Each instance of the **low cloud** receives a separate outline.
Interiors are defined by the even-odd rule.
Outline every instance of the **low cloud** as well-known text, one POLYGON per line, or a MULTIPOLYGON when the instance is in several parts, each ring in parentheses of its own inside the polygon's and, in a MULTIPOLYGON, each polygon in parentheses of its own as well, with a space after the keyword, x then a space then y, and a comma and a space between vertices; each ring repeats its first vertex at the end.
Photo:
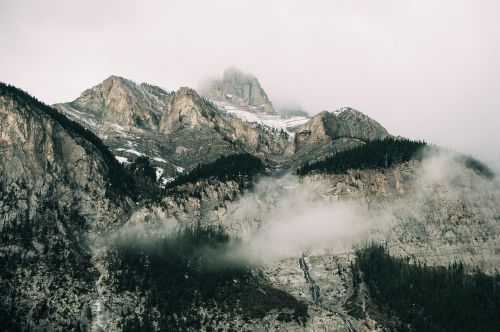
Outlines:
MULTIPOLYGON (((494 253, 500 218, 500 185, 497 178, 489 179, 464 166, 453 152, 430 152, 421 163, 415 162, 414 166, 399 170, 397 175, 388 170, 382 172, 366 171, 372 178, 370 183, 381 184, 395 180, 395 176, 407 176, 401 178, 404 194, 385 184, 395 192, 383 193, 375 198, 363 192, 355 197, 336 198, 332 193, 332 188, 339 180, 305 180, 293 175, 287 175, 281 178, 261 178, 252 190, 230 205, 222 223, 232 240, 220 246, 200 249, 213 261, 219 261, 222 267, 230 264, 265 265, 284 258, 294 257, 324 249, 339 254, 352 251, 353 247, 365 244, 372 240, 387 244, 393 254, 405 256, 421 255, 419 259, 446 265, 449 261, 470 259, 470 263, 479 264, 482 260, 476 258, 491 255, 482 267, 487 271, 500 262, 494 253)), ((159 220, 144 222, 138 214, 132 224, 111 236, 110 241, 129 239, 148 242, 166 238, 179 229, 175 220, 159 220)), ((353 191, 362 189, 351 187, 353 191)))
POLYGON ((406 194, 393 196, 389 199, 383 195, 377 198, 373 197, 335 199, 329 194, 328 181, 301 181, 298 177, 290 175, 280 179, 263 179, 256 186, 253 192, 242 197, 228 212, 225 225, 242 238, 229 254, 235 260, 241 259, 256 263, 266 263, 286 257, 299 256, 304 252, 325 248, 333 249, 339 252, 348 252, 355 246, 374 239, 397 248, 396 252, 404 254, 423 246, 428 248, 444 246, 468 249, 472 256, 485 244, 486 251, 492 249, 491 241, 495 241, 500 215, 500 187, 497 179, 489 179, 464 166, 453 152, 433 152, 426 157, 414 171, 410 183, 406 183, 406 194))

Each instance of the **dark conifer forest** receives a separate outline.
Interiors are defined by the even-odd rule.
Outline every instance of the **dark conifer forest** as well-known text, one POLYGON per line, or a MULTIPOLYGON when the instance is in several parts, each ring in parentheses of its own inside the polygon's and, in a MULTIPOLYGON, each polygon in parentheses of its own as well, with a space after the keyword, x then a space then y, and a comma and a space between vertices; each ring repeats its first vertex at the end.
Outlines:
MULTIPOLYGON (((308 163, 297 169, 297 175, 304 175, 312 173, 344 173, 351 169, 383 169, 412 160, 422 160, 424 157, 424 148, 427 152, 448 151, 433 145, 429 145, 423 141, 416 141, 405 139, 385 138, 387 139, 370 141, 358 147, 337 153, 319 160, 308 163)), ((480 161, 470 156, 461 154, 457 154, 455 158, 456 162, 480 175, 490 179, 496 176, 489 167, 480 161)))
POLYGON ((469 271, 459 262, 446 267, 431 267, 420 264, 410 264, 408 260, 391 257, 383 246, 373 244, 367 248, 357 251, 357 262, 352 265, 354 288, 356 289, 362 281, 366 283, 370 291, 371 296, 381 311, 388 313, 392 316, 391 324, 393 329, 399 331, 500 331, 500 275, 489 276, 477 270, 469 271))
MULTIPOLYGON (((187 228, 174 234, 151 237, 140 236, 135 231, 123 236, 112 245, 110 266, 116 272, 116 287, 118 291, 139 290, 147 295, 147 308, 158 308, 160 315, 160 331, 170 331, 201 328, 205 320, 224 320, 222 314, 231 316, 239 315, 245 320, 262 318, 272 310, 278 311, 278 319, 284 321, 294 320, 303 324, 307 318, 307 306, 290 295, 269 285, 250 265, 226 257, 231 244, 229 236, 220 228, 198 226, 187 228), (218 306, 221 316, 217 317, 203 317, 198 310, 203 307, 218 306)), ((148 331, 151 312, 147 312, 142 317, 136 316, 124 325, 124 331, 148 331)))
POLYGON ((312 172, 335 173, 343 173, 350 169, 372 169, 385 168, 414 159, 421 159, 423 155, 419 153, 427 144, 422 141, 414 141, 406 139, 400 139, 388 138, 383 140, 379 140, 369 141, 358 147, 337 153, 321 160, 306 164, 297 170, 297 175, 305 175, 312 172))
POLYGON ((264 171, 264 165, 260 159, 247 153, 241 153, 226 156, 222 156, 210 163, 204 164, 200 164, 190 171, 180 175, 173 181, 167 184, 167 188, 172 188, 187 183, 193 183, 199 180, 212 178, 224 181, 231 180, 236 180, 244 176, 252 176, 264 171))

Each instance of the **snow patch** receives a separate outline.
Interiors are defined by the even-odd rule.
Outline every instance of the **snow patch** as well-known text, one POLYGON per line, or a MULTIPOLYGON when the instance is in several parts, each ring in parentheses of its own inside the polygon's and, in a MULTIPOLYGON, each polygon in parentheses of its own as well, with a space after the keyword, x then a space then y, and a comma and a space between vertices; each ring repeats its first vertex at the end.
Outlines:
POLYGON ((155 167, 156 171, 156 177, 157 181, 159 181, 164 172, 164 169, 163 169, 159 167, 155 167))
POLYGON ((175 179, 172 177, 163 177, 161 181, 161 185, 160 186, 164 188, 167 184, 173 181, 175 179))
POLYGON ((158 157, 153 157, 152 159, 156 161, 164 163, 168 163, 165 159, 158 157))
POLYGON ((118 162, 122 164, 126 164, 130 163, 128 159, 126 157, 116 156, 115 157, 118 161, 118 162))
POLYGON ((146 155, 133 149, 129 149, 119 148, 115 150, 118 151, 122 151, 137 155, 138 156, 146 156, 146 155))

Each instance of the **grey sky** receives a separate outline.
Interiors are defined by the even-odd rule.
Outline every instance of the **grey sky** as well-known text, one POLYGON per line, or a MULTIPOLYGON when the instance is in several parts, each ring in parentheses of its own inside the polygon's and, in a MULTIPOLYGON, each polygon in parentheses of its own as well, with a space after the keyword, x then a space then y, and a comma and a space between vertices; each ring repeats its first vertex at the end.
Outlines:
POLYGON ((225 67, 234 66, 257 76, 275 104, 297 103, 311 113, 348 106, 354 107, 376 119, 392 133, 417 138, 500 160, 500 142, 498 131, 500 120, 500 1, 492 0, 465 1, 457 0, 300 1, 142 1, 20 1, 0 0, 0 80, 22 87, 42 100, 51 103, 73 100, 84 90, 113 74, 174 89, 184 85, 196 87, 202 78, 221 74, 225 67))

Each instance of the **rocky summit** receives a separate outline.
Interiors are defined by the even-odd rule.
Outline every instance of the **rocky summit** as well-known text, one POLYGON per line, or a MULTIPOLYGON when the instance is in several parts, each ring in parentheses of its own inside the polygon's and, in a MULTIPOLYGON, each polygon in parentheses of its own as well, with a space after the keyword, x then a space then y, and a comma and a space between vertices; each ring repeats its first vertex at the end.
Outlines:
POLYGON ((184 86, 175 92, 113 75, 83 92, 76 100, 48 106, 16 87, 0 83, 0 298, 0 330, 7 331, 432 331, 462 330, 499 331, 500 183, 488 166, 473 157, 393 135, 375 120, 352 108, 321 112, 309 118, 304 113, 278 114, 256 77, 231 68, 200 92, 184 86))
POLYGON ((275 113, 273 106, 266 93, 261 86, 258 80, 254 75, 244 73, 238 69, 234 68, 230 68, 224 71, 222 79, 216 79, 209 82, 208 87, 204 87, 202 93, 208 97, 218 100, 228 102, 236 106, 255 112, 275 113))

